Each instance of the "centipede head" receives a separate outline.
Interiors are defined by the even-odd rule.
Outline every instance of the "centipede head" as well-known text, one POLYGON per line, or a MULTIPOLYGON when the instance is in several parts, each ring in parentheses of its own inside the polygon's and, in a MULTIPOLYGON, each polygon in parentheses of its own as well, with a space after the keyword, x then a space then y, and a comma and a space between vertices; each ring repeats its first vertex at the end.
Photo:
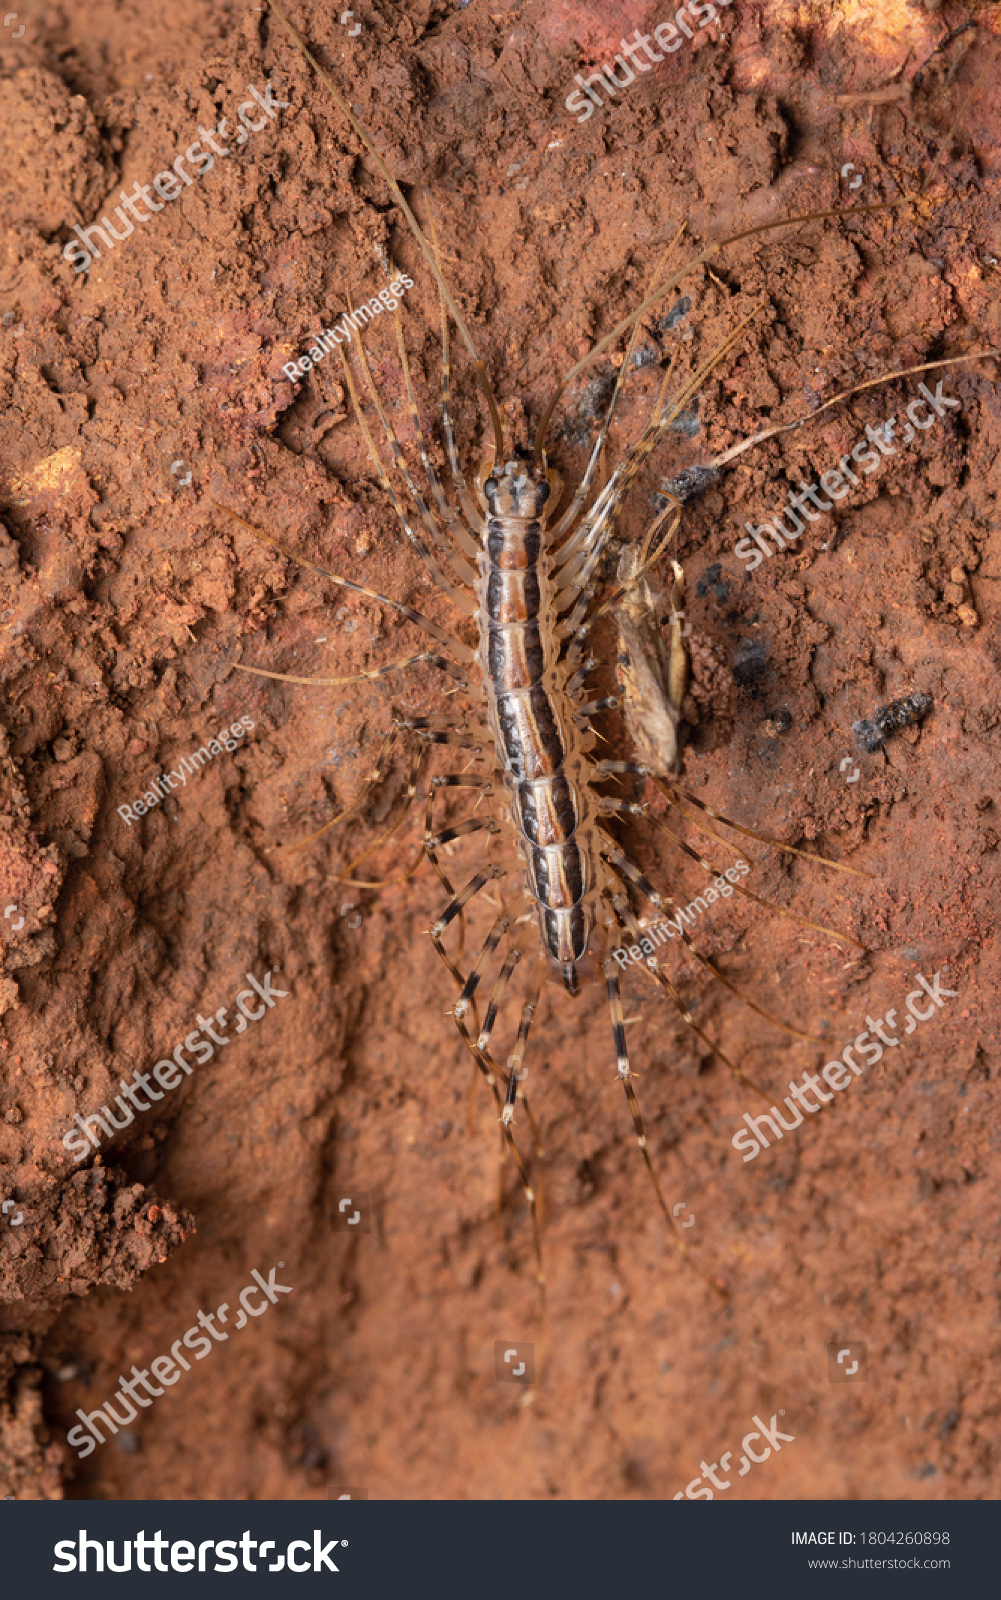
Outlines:
POLYGON ((533 452, 525 446, 516 445, 512 458, 498 468, 494 460, 484 464, 477 479, 477 490, 482 504, 490 516, 544 522, 559 501, 562 491, 562 481, 559 474, 548 466, 544 458, 541 463, 536 462, 533 452))

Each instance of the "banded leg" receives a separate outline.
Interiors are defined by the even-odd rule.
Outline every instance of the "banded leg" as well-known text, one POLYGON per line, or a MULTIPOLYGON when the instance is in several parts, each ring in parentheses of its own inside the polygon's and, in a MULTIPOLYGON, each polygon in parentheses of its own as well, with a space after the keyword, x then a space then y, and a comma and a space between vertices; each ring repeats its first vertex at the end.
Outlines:
MULTIPOLYGON (((444 302, 439 295, 441 303, 442 328, 443 394, 443 428, 452 479, 462 511, 470 528, 476 533, 482 533, 484 522, 483 516, 474 504, 459 460, 451 418, 451 381, 448 318, 444 302)), ((425 194, 431 228, 432 243, 436 262, 440 274, 440 249, 434 213, 425 194)), ((503 444, 503 431, 495 420, 495 435, 500 448, 503 444)))
MULTIPOLYGON (((513 1159, 530 1214, 537 1281, 540 1297, 540 1308, 544 1316, 546 1283, 541 1248, 541 1236, 536 1193, 523 1158, 516 1142, 509 1120, 505 1121, 503 1110, 499 1120, 504 1142, 513 1159)), ((471 1039, 464 1017, 457 1016, 455 1020, 461 1036, 490 1087, 499 1110, 502 1106, 497 1082, 503 1075, 496 1062, 471 1039)), ((530 1112, 528 1100, 516 1083, 517 1098, 523 1102, 532 1128, 537 1158, 541 1159, 543 1154, 536 1123, 530 1112)))
MULTIPOLYGON (((541 1180, 544 1157, 538 1126, 532 1114, 527 1097, 519 1085, 518 1074, 528 1032, 538 1001, 538 992, 534 992, 523 1013, 519 1039, 510 1069, 506 1096, 502 1103, 498 1086, 504 1074, 486 1048, 504 988, 522 953, 517 947, 511 952, 493 993, 487 1023, 476 1040, 471 1037, 466 1022, 466 1011, 490 956, 506 933, 524 919, 522 907, 528 907, 527 916, 532 916, 533 903, 527 895, 520 895, 499 917, 490 932, 475 966, 453 1010, 453 1016, 460 1034, 492 1093, 499 1113, 503 1138, 514 1162, 530 1214, 538 1285, 543 1313, 545 1305, 545 1277, 541 1249, 541 1234, 536 1192, 516 1142, 511 1126, 514 1100, 521 1099, 531 1128, 534 1150, 541 1180)), ((538 989, 545 977, 544 970, 538 989)))
MULTIPOLYGON (((464 592, 446 576, 423 541, 411 526, 376 448, 363 412, 349 362, 342 347, 338 345, 338 352, 353 406, 367 446, 370 457, 379 477, 380 483, 391 503, 404 532, 436 584, 465 615, 474 617, 477 603, 472 595, 464 592)), ((363 363, 368 374, 367 359, 363 358, 363 363)))
MULTIPOLYGON (((714 820, 744 835, 765 843, 785 852, 848 874, 872 881, 878 881, 874 875, 839 862, 785 844, 767 835, 748 828, 729 819, 709 806, 684 788, 651 772, 649 776, 657 787, 669 797, 679 795, 714 820)), ((679 806, 683 815, 688 815, 679 806)), ((702 826, 692 817, 697 826, 702 826)))
POLYGON ((529 998, 524 1004, 514 1051, 509 1060, 509 1077, 502 1120, 506 1126, 511 1124, 518 1083, 518 1078, 530 1030, 548 974, 548 963, 546 953, 540 949, 535 962, 529 986, 529 998))
POLYGON ((259 540, 279 552, 284 558, 317 574, 338 586, 386 605, 436 639, 460 662, 470 664, 475 660, 476 651, 453 637, 427 617, 406 605, 336 574, 297 554, 227 507, 207 497, 208 504, 245 528, 259 540))
POLYGON ((721 1294, 726 1292, 723 1284, 706 1276, 692 1261, 687 1242, 680 1233, 677 1222, 669 1210, 650 1156, 647 1139, 629 1061, 618 977, 613 960, 607 959, 604 964, 605 982, 617 1061, 618 1077, 624 1089, 637 1140, 657 1202, 676 1246, 685 1262, 712 1288, 721 1294))
MULTIPOLYGON (((483 795, 493 793, 493 784, 477 775, 463 774, 433 776, 426 798, 424 849, 427 850, 427 843, 432 831, 433 810, 438 793, 443 787, 467 787, 480 789, 483 795)), ((450 881, 441 868, 435 854, 428 854, 435 872, 450 898, 454 895, 455 891, 450 881)))
MULTIPOLYGON (((731 993, 750 1009, 774 1026, 793 1037, 809 1043, 822 1044, 826 1042, 782 1022, 760 1007, 719 971, 715 963, 694 944, 684 927, 678 927, 682 940, 702 967, 713 976, 731 993)), ((602 852, 602 858, 623 878, 632 883, 647 900, 658 910, 664 905, 664 900, 635 865, 625 855, 622 851, 613 846, 606 852, 602 852)))
MULTIPOLYGON (((479 555, 480 546, 465 529, 459 516, 448 502, 427 447, 412 383, 411 370, 405 342, 399 304, 393 312, 398 345, 408 400, 408 406, 422 463, 435 504, 454 541, 465 555, 474 559, 479 555)), ((392 281, 388 260, 383 262, 388 278, 392 281)))
MULTIPOLYGON (((853 937, 823 925, 817 924, 793 912, 779 907, 757 895, 739 884, 731 884, 732 888, 739 894, 764 907, 772 913, 785 917, 813 930, 821 932, 841 943, 848 943, 865 952, 867 947, 853 937)), ((714 877, 720 876, 720 872, 645 806, 631 804, 624 808, 632 813, 646 816, 658 830, 666 835, 691 859, 695 861, 714 877)))
POLYGON ((506 875, 508 870, 494 861, 476 873, 458 894, 454 896, 444 911, 429 930, 436 950, 461 989, 465 980, 448 955, 441 940, 441 936, 447 926, 488 883, 506 875))
MULTIPOLYGON (((638 321, 633 328, 623 361, 618 371, 612 395, 583 477, 570 505, 552 530, 551 541, 555 544, 573 524, 581 508, 586 502, 597 466, 603 452, 621 389, 624 383, 640 328, 638 321)), ((680 239, 685 227, 684 223, 660 258, 649 285, 648 294, 654 289, 664 265, 680 239)))
MULTIPOLYGON (((707 1047, 728 1069, 735 1078, 766 1101, 770 1098, 765 1091, 738 1068, 721 1049, 696 1022, 682 999, 680 993, 668 977, 654 954, 646 957, 646 969, 657 983, 667 994, 684 1021, 707 1047)), ((606 888, 603 892, 603 897, 614 910, 623 924, 637 942, 642 935, 642 930, 625 894, 616 895, 606 888)), ((625 887, 627 880, 610 867, 611 874, 625 887)))
POLYGON ((359 335, 358 354, 377 414, 382 424, 393 462, 403 478, 412 500, 434 543, 453 567, 460 582, 470 588, 477 582, 478 574, 463 557, 452 549, 438 527, 425 498, 412 476, 404 453, 394 430, 387 417, 374 382, 363 341, 359 335))
POLYGON ((499 915, 488 934, 476 963, 466 979, 452 1013, 456 1019, 463 1018, 473 999, 489 960, 518 917, 526 910, 530 910, 534 902, 526 895, 520 895, 499 915))
POLYGON ((393 671, 403 670, 412 665, 423 663, 434 665, 467 688, 473 686, 470 678, 452 662, 431 651, 424 651, 377 668, 340 678, 329 678, 298 676, 259 669, 234 662, 235 669, 249 674, 284 682, 313 686, 339 686, 347 684, 378 679, 393 671))
POLYGON ((673 367, 665 377, 651 421, 616 470, 577 531, 560 552, 564 562, 584 550, 599 554, 607 540, 610 528, 625 495, 643 463, 687 401, 701 386, 713 369, 739 340, 748 324, 761 308, 756 306, 715 349, 701 366, 666 406, 662 401, 673 367))

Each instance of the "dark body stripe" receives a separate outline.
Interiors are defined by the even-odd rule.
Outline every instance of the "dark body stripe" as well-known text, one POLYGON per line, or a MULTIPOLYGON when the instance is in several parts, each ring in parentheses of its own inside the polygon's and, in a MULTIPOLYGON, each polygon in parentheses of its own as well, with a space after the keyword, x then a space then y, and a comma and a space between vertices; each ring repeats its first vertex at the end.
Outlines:
POLYGON ((481 568, 483 579, 481 635, 485 629, 485 662, 488 693, 495 706, 500 756, 512 795, 512 815, 522 839, 529 889, 538 904, 543 939, 552 958, 565 965, 581 958, 587 949, 590 922, 581 905, 588 890, 588 860, 573 838, 586 811, 582 795, 562 770, 568 754, 567 738, 552 690, 553 666, 546 658, 542 626, 542 586, 539 575, 542 541, 539 521, 493 516, 487 519, 481 568))

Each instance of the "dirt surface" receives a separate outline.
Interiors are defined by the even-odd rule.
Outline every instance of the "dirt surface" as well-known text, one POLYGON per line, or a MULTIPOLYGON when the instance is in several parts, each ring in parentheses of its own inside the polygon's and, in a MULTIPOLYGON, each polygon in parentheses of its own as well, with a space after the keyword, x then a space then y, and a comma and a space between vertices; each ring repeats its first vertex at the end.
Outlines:
MULTIPOLYGON (((399 615, 284 558, 218 509, 227 506, 308 559, 475 638, 409 546, 372 466, 336 354, 295 384, 282 369, 386 283, 377 250, 414 279, 400 311, 424 424, 438 430, 441 324, 432 273, 332 99, 265 8, 95 1, 34 10, 22 38, 0 40, 6 115, 0 134, 0 910, 0 1199, 0 1493, 21 1498, 314 1498, 364 1488, 371 1498, 674 1497, 730 1449, 730 1498, 996 1498, 998 1466, 998 787, 1001 408, 993 359, 896 379, 738 457, 685 510, 679 541, 697 661, 722 660, 732 679, 728 722, 707 692, 685 761, 686 787, 728 818, 871 875, 850 877, 737 835, 729 852, 674 816, 651 783, 621 791, 650 809, 616 823, 618 839, 663 893, 690 903, 705 876, 654 824, 663 818, 724 867, 745 847, 756 895, 861 941, 864 952, 734 895, 701 916, 692 937, 759 1007, 824 1044, 793 1039, 715 982, 677 942, 662 958, 697 1023, 770 1097, 759 1101, 632 964, 622 977, 628 1042, 654 1163, 691 1259, 682 1262, 646 1178, 617 1074, 604 988, 546 989, 526 1054, 549 1305, 540 1321, 528 1211, 510 1158, 501 1163, 496 1111, 449 1016, 456 989, 426 933, 447 897, 426 863, 406 882, 421 836, 428 771, 463 771, 470 752, 436 748, 402 829, 384 842, 412 778, 404 744, 345 823, 290 851, 362 794, 394 719, 461 710, 464 690, 429 664, 337 688, 281 684, 234 668, 338 678, 423 652, 429 641, 399 615), (180 191, 78 274, 70 243, 210 130, 270 81, 280 105, 180 191), (745 1163, 733 1134, 895 1006, 900 1043, 783 1141, 745 1163), (733 544, 895 414, 897 448, 799 539, 749 571, 733 544), (207 1350, 110 1441, 80 1459, 66 1432, 222 1304, 207 1350), (96 1149, 75 1125, 175 1052, 208 1019, 224 1044, 96 1149), (859 753, 852 723, 918 690, 933 708, 873 753, 859 753), (738 1477, 738 1444, 756 1414, 795 1439, 738 1477), (921 380, 960 401, 905 444, 899 434, 921 380), (908 1037, 901 1021, 918 972, 952 992, 908 1037), (496 1381, 495 1342, 534 1349, 537 1384, 496 1381), (273 1271, 290 1292, 234 1323, 241 1293, 273 1271), (184 773, 145 817, 129 811, 162 773, 184 773), (856 1378, 837 1383, 834 1345, 860 1356, 856 1378)), ((618 533, 639 539, 661 481, 884 372, 1001 347, 997 9, 974 5, 741 0, 581 123, 564 101, 634 33, 670 14, 641 0, 533 0, 495 10, 491 0, 357 0, 354 33, 313 0, 288 6, 424 219, 433 205, 446 275, 511 423, 533 427, 560 377, 641 300, 663 248, 688 224, 671 264, 728 235, 780 217, 917 195, 908 205, 756 236, 700 267, 645 318, 608 447, 610 471, 646 423, 672 356, 679 382, 755 312, 631 489, 618 533)), ((622 342, 568 387, 550 455, 577 484, 622 342)), ((419 469, 393 330, 384 316, 364 340, 386 411, 419 469)), ((490 447, 472 365, 453 332, 453 412, 470 478, 490 447)), ((488 855, 482 832, 444 848, 442 867, 463 885, 488 855)), ((467 973, 496 913, 481 903, 469 916, 460 968, 467 973)), ((596 695, 614 690, 615 638, 598 630, 596 695)), ((498 1060, 512 1049, 525 976, 503 1008, 498 1060)), ((598 717, 607 757, 631 758, 621 719, 598 717)), ((461 789, 434 824, 472 814, 461 789)))

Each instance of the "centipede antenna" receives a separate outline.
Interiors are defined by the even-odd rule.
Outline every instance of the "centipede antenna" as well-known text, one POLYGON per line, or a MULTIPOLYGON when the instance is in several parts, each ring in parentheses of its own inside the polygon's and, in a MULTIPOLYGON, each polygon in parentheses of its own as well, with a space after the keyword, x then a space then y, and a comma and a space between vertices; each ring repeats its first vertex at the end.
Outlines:
MULTIPOLYGON (((815 923, 791 911, 778 907, 739 884, 731 884, 737 893, 757 903, 775 914, 786 917, 811 929, 825 934, 838 942, 850 944, 868 954, 867 947, 852 936, 826 926, 815 923)), ((720 877, 720 870, 711 864, 644 805, 630 807, 634 813, 643 815, 668 837, 688 856, 715 877, 720 877)))
MULTIPOLYGON (((938 168, 949 149, 960 121, 990 67, 998 65, 996 57, 986 61, 976 77, 968 94, 961 104, 959 110, 940 147, 939 152, 926 178, 921 186, 921 195, 928 188, 938 168)), ((956 29, 954 33, 962 30, 956 29)))
POLYGON ((848 208, 816 211, 761 224, 729 236, 708 247, 665 282, 651 291, 637 308, 623 319, 588 352, 560 381, 544 413, 539 427, 537 448, 544 444, 558 403, 568 384, 591 364, 635 322, 639 321, 654 305, 681 283, 686 276, 728 246, 781 227, 834 218, 844 219, 896 208, 913 202, 918 196, 905 195, 893 200, 848 208))
POLYGON ((226 506, 206 496, 208 504, 242 526, 261 542, 270 546, 285 558, 352 592, 374 600, 394 610, 441 642, 460 662, 471 663, 475 660, 475 651, 450 635, 431 620, 411 607, 330 571, 291 550, 273 537, 226 506))
POLYGON ((411 230, 435 277, 439 290, 475 365, 480 384, 489 406, 498 459, 503 459, 503 432, 499 410, 487 377, 485 366, 476 349, 465 323, 406 198, 363 125, 353 113, 330 76, 310 50, 275 0, 267 1, 297 48, 327 87, 339 109, 377 165, 379 171, 404 215, 411 230))
MULTIPOLYGON (((634 326, 621 366, 618 371, 609 405, 583 479, 572 506, 564 513, 559 525, 554 530, 554 538, 558 538, 563 527, 571 522, 574 508, 586 495, 597 457, 602 450, 629 367, 632 354, 639 331, 639 321, 634 326)), ((686 223, 682 223, 675 237, 667 246, 657 262, 650 284, 649 293, 656 285, 662 270, 685 230, 686 223)), ((535 461, 540 467, 543 463, 545 439, 551 415, 551 410, 542 419, 536 432, 534 451, 535 461)))
POLYGON ((790 846, 770 836, 736 823, 717 812, 679 785, 656 775, 651 775, 653 783, 665 793, 679 794, 713 819, 747 836, 768 844, 783 851, 848 874, 872 881, 879 881, 875 875, 819 855, 790 846))
POLYGON ((944 360, 925 363, 911 367, 892 371, 843 391, 823 403, 814 410, 793 421, 764 430, 738 443, 711 460, 707 465, 716 468, 723 466, 753 446, 780 434, 798 429, 811 422, 825 410, 865 390, 889 383, 903 377, 926 371, 967 363, 987 357, 998 357, 1001 352, 996 350, 984 350, 944 360))

